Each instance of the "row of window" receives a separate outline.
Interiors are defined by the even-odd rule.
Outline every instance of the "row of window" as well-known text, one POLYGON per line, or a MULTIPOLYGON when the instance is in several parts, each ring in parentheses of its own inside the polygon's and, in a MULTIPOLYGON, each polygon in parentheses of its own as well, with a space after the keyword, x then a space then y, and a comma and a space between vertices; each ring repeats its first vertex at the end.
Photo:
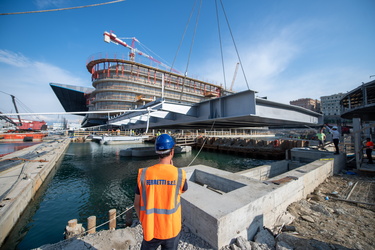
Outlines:
POLYGON ((205 83, 180 76, 169 74, 155 70, 142 67, 134 65, 125 64, 121 64, 116 62, 97 63, 94 68, 94 72, 92 72, 93 80, 99 79, 110 78, 115 78, 134 79, 138 81, 142 81, 148 83, 161 84, 161 80, 163 73, 165 76, 165 84, 176 85, 174 88, 178 88, 184 84, 184 87, 189 88, 200 91, 213 91, 220 87, 205 83), (110 70, 107 70, 109 66, 110 70))

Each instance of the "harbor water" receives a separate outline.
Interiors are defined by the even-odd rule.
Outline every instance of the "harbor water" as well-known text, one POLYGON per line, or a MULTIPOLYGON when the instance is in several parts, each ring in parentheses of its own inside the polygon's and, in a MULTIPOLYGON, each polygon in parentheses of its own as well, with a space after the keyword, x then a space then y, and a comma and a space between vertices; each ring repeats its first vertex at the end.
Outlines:
POLYGON ((22 149, 39 143, 41 142, 9 142, 3 143, 5 142, 0 142, 0 156, 8 154, 22 149))
MULTIPOLYGON (((84 143, 71 143, 60 164, 45 183, 23 214, 1 249, 32 249, 47 244, 51 244, 63 240, 65 227, 70 219, 76 219, 87 229, 86 219, 93 215, 97 217, 97 226, 108 220, 108 210, 115 208, 118 214, 124 211, 133 204, 137 173, 139 168, 147 167, 157 163, 158 159, 153 157, 147 158, 124 157, 120 155, 120 150, 137 146, 145 146, 145 144, 132 145, 102 145, 92 142, 84 143)), ((238 156, 201 151, 197 157, 198 149, 188 153, 175 155, 174 160, 174 166, 181 167, 202 164, 232 172, 236 172, 272 162, 273 161, 259 160, 238 156)), ((119 218, 117 227, 124 227, 124 220, 119 218)), ((96 230, 109 229, 107 224, 96 230)))

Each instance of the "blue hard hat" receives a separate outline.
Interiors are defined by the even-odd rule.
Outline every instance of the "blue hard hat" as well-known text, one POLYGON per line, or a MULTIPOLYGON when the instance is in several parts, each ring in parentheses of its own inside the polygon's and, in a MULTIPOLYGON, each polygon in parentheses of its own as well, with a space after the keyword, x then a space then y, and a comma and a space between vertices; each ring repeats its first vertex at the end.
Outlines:
POLYGON ((173 138, 168 134, 162 134, 158 136, 155 143, 155 149, 156 153, 162 154, 167 153, 174 147, 175 143, 173 138))

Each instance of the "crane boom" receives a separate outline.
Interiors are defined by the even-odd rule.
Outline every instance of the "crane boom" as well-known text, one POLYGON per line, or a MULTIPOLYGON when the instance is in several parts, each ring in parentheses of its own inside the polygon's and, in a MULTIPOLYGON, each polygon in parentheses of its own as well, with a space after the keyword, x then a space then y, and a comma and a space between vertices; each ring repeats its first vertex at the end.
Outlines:
MULTIPOLYGON (((18 114, 19 113, 18 110, 15 100, 15 96, 13 95, 11 95, 12 101, 14 105, 15 109, 17 113, 18 114)), ((17 114, 17 116, 19 120, 19 126, 22 126, 22 122, 19 114, 18 116, 17 114)))
POLYGON ((231 92, 236 78, 239 64, 239 62, 237 62, 235 69, 235 70, 232 81, 230 89, 231 92))
POLYGON ((134 47, 134 41, 138 41, 137 39, 133 37, 132 40, 133 38, 132 46, 128 45, 128 44, 117 37, 114 33, 105 31, 104 34, 104 41, 108 43, 112 42, 116 44, 119 44, 129 49, 130 49, 129 58, 131 61, 135 61, 135 54, 138 54, 147 58, 172 71, 176 73, 180 74, 180 72, 172 68, 156 59, 149 55, 139 50, 134 47))

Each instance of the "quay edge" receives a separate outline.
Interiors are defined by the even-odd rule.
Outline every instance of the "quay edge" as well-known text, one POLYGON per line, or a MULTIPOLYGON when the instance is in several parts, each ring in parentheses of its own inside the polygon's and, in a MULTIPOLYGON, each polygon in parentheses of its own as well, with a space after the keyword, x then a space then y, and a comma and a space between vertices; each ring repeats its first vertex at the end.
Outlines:
POLYGON ((70 138, 62 138, 50 141, 45 141, 41 143, 7 155, 0 157, 0 161, 8 161, 13 158, 13 159, 18 158, 19 164, 13 166, 5 170, 0 172, 0 177, 2 177, 2 182, 0 186, 0 243, 0 247, 2 246, 6 238, 19 219, 25 209, 51 172, 55 167, 67 149, 70 143, 70 138), (22 156, 32 153, 36 156, 31 159, 23 159, 22 156))

